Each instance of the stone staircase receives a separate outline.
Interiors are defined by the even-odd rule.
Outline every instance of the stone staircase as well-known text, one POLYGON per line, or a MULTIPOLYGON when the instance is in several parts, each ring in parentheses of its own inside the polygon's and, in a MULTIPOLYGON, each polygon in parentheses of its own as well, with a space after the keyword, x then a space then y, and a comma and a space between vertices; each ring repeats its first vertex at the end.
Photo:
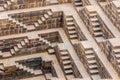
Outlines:
POLYGON ((67 76, 72 75, 73 75, 72 64, 71 63, 71 59, 68 52, 65 50, 61 51, 60 52, 60 56, 62 64, 63 69, 66 76, 69 75, 67 76))
MULTIPOLYGON (((18 43, 11 49, 10 48, 10 52, 12 55, 16 55, 20 50, 24 48, 25 45, 29 43, 29 40, 30 39, 26 38, 22 40, 18 43)), ((55 50, 53 49, 54 45, 53 45, 47 40, 41 37, 39 37, 39 41, 44 43, 48 45, 49 46, 51 47, 46 50, 51 54, 55 53, 55 50)))
POLYGON ((71 15, 67 15, 69 16, 66 16, 66 21, 68 33, 68 35, 70 39, 70 40, 75 39, 79 38, 78 37, 77 32, 75 29, 75 25, 73 17, 71 15))
POLYGON ((19 25, 24 28, 27 29, 27 26, 24 24, 15 19, 10 16, 8 16, 8 20, 13 22, 17 24, 15 25, 19 25))
POLYGON ((49 54, 54 54, 55 53, 54 46, 56 45, 51 44, 51 42, 46 39, 41 37, 42 36, 39 36, 39 40, 48 45, 49 47, 48 46, 47 50, 49 54))
POLYGON ((16 67, 23 70, 24 71, 25 71, 31 74, 36 75, 42 74, 41 70, 35 70, 22 64, 18 63, 16 63, 16 67))
POLYGON ((53 14, 54 13, 50 10, 48 10, 41 18, 37 20, 38 21, 33 24, 35 25, 33 26, 38 27, 42 24, 44 24, 45 21, 50 18, 53 14))
POLYGON ((99 73, 99 69, 96 58, 94 51, 92 48, 85 48, 85 52, 83 56, 84 58, 84 64, 91 78, 94 80, 97 78, 98 79, 102 78, 101 77, 99 73))
POLYGON ((82 5, 82 0, 74 0, 74 3, 76 7, 81 7, 82 5))
POLYGON ((10 49, 10 53, 13 55, 17 54, 17 52, 24 48, 24 47, 28 42, 29 44, 29 40, 30 39, 26 38, 24 39, 18 43, 17 42, 17 46, 16 44, 13 49, 10 49))
POLYGON ((87 64, 87 65, 89 69, 90 74, 93 75, 98 75, 99 73, 96 59, 95 58, 94 51, 90 48, 91 49, 86 49, 85 53, 85 57, 87 64))
POLYGON ((98 18, 96 17, 97 15, 97 13, 90 13, 90 17, 91 25, 94 27, 92 29, 94 30, 92 32, 94 37, 103 37, 103 33, 101 28, 100 25, 98 18))
POLYGON ((115 46, 113 49, 114 54, 113 54, 115 57, 117 62, 117 66, 119 67, 120 70, 120 46, 115 46))
POLYGON ((39 40, 50 46, 50 47, 54 47, 48 40, 43 38, 40 36, 39 35, 39 40))

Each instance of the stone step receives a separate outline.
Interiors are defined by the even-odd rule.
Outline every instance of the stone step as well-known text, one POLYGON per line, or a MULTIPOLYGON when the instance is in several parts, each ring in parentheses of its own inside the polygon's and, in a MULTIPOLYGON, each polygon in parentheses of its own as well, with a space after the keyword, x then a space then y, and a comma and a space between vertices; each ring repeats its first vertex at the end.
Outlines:
POLYGON ((95 57, 94 55, 86 55, 86 57, 88 60, 92 60, 96 58, 95 57))
POLYGON ((66 18, 67 23, 68 22, 73 21, 73 17, 68 17, 70 18, 66 18))
POLYGON ((25 46, 26 43, 23 41, 21 41, 21 45, 24 46, 25 46))
POLYGON ((88 63, 90 65, 96 64, 96 60, 89 60, 88 63))
POLYGON ((94 17, 94 18, 89 19, 94 22, 99 21, 98 18, 94 17))
POLYGON ((75 2, 75 6, 77 7, 82 6, 82 2, 75 2))
POLYGON ((82 0, 73 0, 76 2, 82 2, 82 0))
POLYGON ((94 32, 94 36, 96 37, 100 37, 104 35, 103 34, 102 32, 94 32))
POLYGON ((72 69, 72 66, 70 65, 65 65, 64 68, 64 70, 72 69))
POLYGON ((70 18, 74 16, 71 15, 67 15, 66 18, 70 18))
POLYGON ((49 14, 47 15, 52 16, 53 14, 54 13, 50 10, 46 12, 49 14))
POLYGON ((15 50, 14 49, 10 49, 11 54, 14 55, 15 54, 15 50))
POLYGON ((77 34, 73 34, 75 35, 69 35, 70 37, 70 39, 77 39, 77 34))
POLYGON ((39 75, 44 73, 40 70, 34 70, 34 75, 39 75))
POLYGON ((66 27, 69 29, 67 30, 75 30, 75 26, 66 27))
POLYGON ((120 54, 120 48, 116 49, 113 50, 115 54, 120 54))
POLYGON ((41 17, 41 20, 44 22, 46 19, 43 17, 41 17))
MULTIPOLYGON (((43 80, 53 80, 51 78, 53 77, 52 74, 53 73, 45 73, 46 79, 43 80)), ((42 80, 41 78, 40 80, 42 80)))
POLYGON ((39 27, 39 23, 37 22, 35 22, 34 25, 35 27, 39 27))
POLYGON ((120 59, 120 54, 115 54, 116 58, 119 59, 120 59))
POLYGON ((47 20, 49 17, 49 15, 48 14, 44 14, 44 16, 47 20))
POLYGON ((61 56, 68 56, 69 55, 67 51, 62 52, 64 51, 60 52, 61 54, 61 56))
POLYGON ((89 65, 89 68, 92 69, 97 69, 99 67, 95 64, 93 65, 89 65))
POLYGON ((67 26, 69 27, 70 26, 74 26, 74 22, 67 22, 67 26))
POLYGON ((68 75, 73 74, 73 71, 71 70, 65 70, 65 74, 68 75))
POLYGON ((101 31, 103 30, 99 27, 94 27, 93 29, 94 33, 96 31, 101 31))
POLYGON ((88 15, 92 18, 98 15, 96 14, 98 13, 92 13, 88 15))
POLYGON ((92 26, 100 26, 100 23, 96 22, 92 22, 92 26))
POLYGON ((63 61, 66 60, 70 60, 70 57, 68 56, 61 56, 61 58, 63 61))
POLYGON ((57 1, 59 0, 50 0, 50 4, 52 5, 60 3, 57 1))
POLYGON ((17 46, 14 46, 14 49, 16 52, 20 50, 19 49, 17 46))
POLYGON ((63 61, 63 63, 64 65, 71 64, 71 60, 65 60, 67 61, 63 61))
POLYGON ((93 53, 93 50, 86 50, 85 53, 87 55, 93 55, 94 51, 93 53))
POLYGON ((118 64, 120 65, 120 59, 117 59, 118 64))
POLYGON ((26 38, 24 39, 25 43, 29 43, 29 40, 26 38))
POLYGON ((90 70, 91 75, 95 75, 100 73, 99 72, 98 70, 90 70))
POLYGON ((39 24, 42 24, 43 23, 40 18, 38 21, 39 24))
POLYGON ((23 48, 21 44, 19 43, 18 42, 17 47, 21 49, 22 48, 23 48))
POLYGON ((49 54, 54 54, 55 52, 55 50, 53 49, 49 49, 47 50, 49 54))
POLYGON ((77 34, 76 30, 70 30, 72 31, 68 31, 68 32, 70 35, 73 34, 77 34))

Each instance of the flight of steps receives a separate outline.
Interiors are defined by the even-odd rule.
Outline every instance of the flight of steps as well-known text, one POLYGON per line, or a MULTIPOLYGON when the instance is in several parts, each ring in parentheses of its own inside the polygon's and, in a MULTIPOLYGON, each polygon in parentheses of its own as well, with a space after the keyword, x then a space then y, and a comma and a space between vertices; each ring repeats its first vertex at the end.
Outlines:
POLYGON ((34 25, 36 28, 40 26, 42 24, 49 18, 53 15, 53 12, 50 10, 48 10, 41 18, 37 20, 38 21, 34 23, 34 25))
POLYGON ((63 67, 64 72, 66 76, 73 75, 73 72, 71 63, 71 59, 68 52, 65 50, 61 51, 60 52, 60 56, 62 64, 61 66, 63 67))
POLYGON ((74 0, 75 6, 77 7, 81 7, 82 5, 82 0, 74 0))
POLYGON ((16 63, 16 67, 23 70, 24 71, 26 71, 31 74, 36 75, 42 74, 42 71, 40 70, 35 70, 22 64, 18 63, 16 63))
POLYGON ((15 25, 19 25, 24 28, 27 29, 27 26, 24 24, 15 19, 10 16, 8 16, 8 20, 13 22, 17 24, 15 25))
POLYGON ((71 41, 73 39, 78 39, 77 31, 75 29, 75 24, 73 20, 73 17, 71 15, 67 15, 69 16, 66 16, 66 21, 68 33, 68 35, 71 41))
POLYGON ((19 51, 24 48, 24 47, 28 42, 29 44, 29 39, 27 38, 24 39, 20 42, 16 44, 18 45, 15 45, 13 49, 10 49, 10 53, 13 55, 16 55, 18 51, 19 51))
POLYGON ((113 50, 114 53, 113 53, 116 58, 117 64, 117 65, 119 68, 120 70, 120 46, 116 46, 118 47, 114 47, 113 50))
POLYGON ((92 48, 87 48, 86 50, 85 48, 85 52, 84 59, 85 57, 86 64, 88 68, 89 74, 92 76, 100 75, 99 74, 97 62, 95 57, 94 52, 92 48))
POLYGON ((51 41, 46 40, 48 39, 43 38, 40 36, 39 35, 39 40, 45 43, 51 47, 55 47, 49 42, 51 41))
POLYGON ((8 9, 11 4, 12 6, 12 0, 9 0, 5 1, 5 2, 3 6, 5 9, 8 9))
POLYGON ((49 41, 47 39, 43 38, 40 36, 39 35, 39 40, 48 45, 50 47, 48 48, 47 49, 48 53, 50 54, 54 54, 55 53, 54 46, 56 45, 54 45, 49 41))
POLYGON ((98 15, 95 13, 91 13, 90 16, 92 18, 90 18, 92 26, 93 26, 93 36, 96 37, 102 37, 103 35, 102 29, 101 29, 99 21, 97 17, 94 17, 98 15))

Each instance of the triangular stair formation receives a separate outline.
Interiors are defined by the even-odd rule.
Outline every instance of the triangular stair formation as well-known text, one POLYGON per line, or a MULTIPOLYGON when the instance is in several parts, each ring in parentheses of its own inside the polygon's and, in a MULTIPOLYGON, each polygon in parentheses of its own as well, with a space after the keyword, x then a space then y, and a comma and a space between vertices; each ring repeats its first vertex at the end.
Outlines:
POLYGON ((39 35, 39 40, 43 42, 51 47, 53 47, 53 46, 48 40, 43 38, 40 36, 39 35))
POLYGON ((51 44, 51 42, 46 39, 45 39, 40 36, 39 37, 39 41, 41 41, 49 46, 49 48, 47 48, 48 53, 50 54, 54 54, 55 53, 54 46, 56 45, 51 44))
POLYGON ((73 39, 78 39, 77 31, 76 31, 73 17, 71 15, 67 15, 69 16, 66 16, 66 22, 68 33, 68 35, 71 41, 73 39))
POLYGON ((15 45, 13 49, 10 49, 10 53, 13 55, 16 55, 18 51, 19 51, 24 48, 24 47, 28 42, 29 44, 29 40, 30 39, 26 38, 24 39, 15 45))
POLYGON ((38 18, 37 22, 34 23, 34 25, 36 28, 43 24, 44 24, 45 21, 50 18, 53 14, 54 13, 50 10, 47 10, 45 14, 39 19, 38 18))
POLYGON ((14 22, 12 23, 16 23, 16 25, 19 25, 24 28, 27 29, 27 26, 21 22, 18 21, 10 16, 8 16, 8 20, 14 22))
POLYGON ((26 71, 31 74, 36 75, 42 74, 42 71, 40 70, 35 70, 29 67, 19 63, 16 63, 16 67, 23 70, 24 71, 26 71))

